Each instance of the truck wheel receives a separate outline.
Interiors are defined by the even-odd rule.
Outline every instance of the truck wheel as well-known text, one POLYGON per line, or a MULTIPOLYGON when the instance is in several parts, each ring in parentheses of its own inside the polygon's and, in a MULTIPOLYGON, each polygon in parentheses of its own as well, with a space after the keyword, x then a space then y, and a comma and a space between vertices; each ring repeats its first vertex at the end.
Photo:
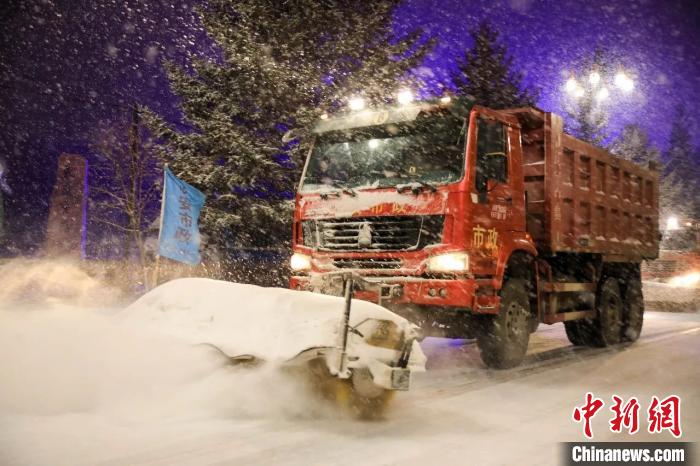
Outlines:
POLYGON ((576 320, 571 321, 565 321, 564 323, 567 337, 571 343, 575 346, 581 346, 586 345, 586 342, 580 331, 580 322, 576 320))
POLYGON ((499 313, 495 316, 484 316, 483 324, 477 336, 477 342, 482 360, 489 368, 503 369, 515 367, 521 363, 525 356, 528 345, 531 325, 530 321, 533 317, 530 310, 526 279, 510 279, 504 285, 500 293, 501 304, 499 313))
POLYGON ((623 322, 621 336, 624 341, 635 342, 640 336, 643 324, 644 304, 641 281, 637 273, 636 276, 629 278, 625 292, 623 322))
POLYGON ((602 281, 600 286, 596 305, 598 316, 593 320, 588 322, 593 327, 591 332, 586 332, 593 338, 587 338, 587 344, 593 346, 604 347, 613 345, 619 343, 620 339, 622 323, 623 307, 620 290, 617 280, 611 276, 602 281))

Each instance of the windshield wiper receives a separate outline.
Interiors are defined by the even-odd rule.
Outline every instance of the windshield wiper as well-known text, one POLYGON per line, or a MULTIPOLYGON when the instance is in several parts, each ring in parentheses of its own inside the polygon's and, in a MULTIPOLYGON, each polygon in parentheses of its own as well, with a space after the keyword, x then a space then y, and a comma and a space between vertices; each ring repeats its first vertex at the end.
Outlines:
POLYGON ((339 198, 341 197, 340 193, 337 191, 326 191, 320 193, 320 197, 325 200, 329 198, 331 195, 339 198))
POLYGON ((356 197, 357 195, 356 191, 355 191, 350 187, 334 181, 331 185, 339 189, 344 193, 349 195, 353 197, 356 197))
POLYGON ((437 187, 432 184, 419 179, 415 179, 410 183, 396 186, 397 192, 402 193, 410 190, 414 194, 420 194, 423 190, 425 188, 429 189, 432 193, 437 191, 437 187))
POLYGON ((427 188, 430 189, 431 192, 435 192, 437 191, 437 187, 434 185, 428 182, 424 181, 420 179, 416 179, 415 181, 422 185, 422 186, 427 188))

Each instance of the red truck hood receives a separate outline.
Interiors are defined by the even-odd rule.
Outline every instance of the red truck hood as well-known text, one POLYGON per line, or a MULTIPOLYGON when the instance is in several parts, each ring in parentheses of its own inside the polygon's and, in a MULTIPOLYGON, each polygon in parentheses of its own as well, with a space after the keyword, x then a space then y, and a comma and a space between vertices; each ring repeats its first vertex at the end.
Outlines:
POLYGON ((355 197, 341 192, 340 197, 332 195, 325 199, 316 193, 303 194, 298 198, 300 219, 313 218, 330 218, 364 216, 401 215, 413 215, 443 213, 447 202, 448 190, 439 190, 435 192, 425 191, 417 195, 410 192, 398 193, 394 188, 378 190, 366 191, 358 191, 355 197))

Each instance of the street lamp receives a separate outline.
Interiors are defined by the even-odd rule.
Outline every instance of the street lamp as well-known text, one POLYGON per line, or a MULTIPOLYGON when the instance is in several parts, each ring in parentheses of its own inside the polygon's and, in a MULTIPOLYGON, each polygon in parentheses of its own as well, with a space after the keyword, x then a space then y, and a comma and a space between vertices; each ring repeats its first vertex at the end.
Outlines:
POLYGON ((403 89, 398 93, 397 98, 398 102, 402 105, 404 105, 408 104, 413 101, 414 97, 412 93, 409 89, 403 89))
POLYGON ((363 98, 357 96, 352 98, 351 98, 348 103, 350 109, 356 111, 362 110, 365 106, 365 102, 363 98))
POLYGON ((618 65, 611 66, 607 64, 603 52, 598 48, 591 59, 586 59, 583 65, 575 71, 570 71, 562 87, 564 98, 562 102, 563 106, 571 125, 572 130, 577 137, 592 144, 601 144, 606 137, 605 130, 610 110, 613 105, 620 103, 631 93, 635 86, 631 74, 618 65))
POLYGON ((618 71, 615 77, 614 82, 616 86, 625 92, 630 92, 634 87, 634 82, 622 71, 618 71))
POLYGON ((606 87, 602 87, 597 91, 595 96, 597 101, 601 102, 605 100, 609 97, 609 92, 607 88, 606 87))
POLYGON ((578 79, 572 72, 564 85, 564 89, 567 94, 575 99, 578 99, 589 93, 599 104, 609 99, 610 95, 610 89, 614 88, 618 89, 624 93, 630 93, 634 88, 634 81, 625 72, 621 70, 617 72, 612 80, 608 80, 606 75, 594 68, 588 75, 578 79))
POLYGON ((576 80, 572 75, 566 82, 565 87, 566 92, 573 95, 579 86, 578 82, 576 80))

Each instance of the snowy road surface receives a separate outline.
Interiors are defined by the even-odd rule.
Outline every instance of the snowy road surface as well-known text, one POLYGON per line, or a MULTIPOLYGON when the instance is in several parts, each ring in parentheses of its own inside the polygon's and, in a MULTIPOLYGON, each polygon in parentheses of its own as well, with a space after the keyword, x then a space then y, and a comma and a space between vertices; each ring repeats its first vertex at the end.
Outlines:
MULTIPOLYGON (((33 383, 26 393, 0 392, 14 401, 0 400, 0 465, 290 465, 410 464, 559 464, 558 442, 582 440, 581 426, 572 422, 571 413, 589 391, 606 401, 606 406, 593 421, 595 441, 630 440, 626 434, 611 434, 608 428, 610 395, 635 396, 641 401, 642 431, 646 425, 646 408, 652 394, 661 397, 674 393, 682 397, 683 441, 700 441, 700 314, 647 313, 643 335, 638 343, 613 349, 573 348, 567 341, 561 325, 541 326, 531 339, 529 356, 522 367, 504 372, 484 369, 474 343, 428 338, 422 345, 429 357, 429 371, 415 376, 413 390, 398 395, 386 421, 362 422, 343 418, 319 406, 273 375, 212 374, 192 372, 188 361, 180 362, 186 375, 199 378, 196 386, 173 372, 147 383, 139 383, 162 359, 162 355, 115 364, 113 358, 91 360, 89 371, 103 374, 98 378, 87 378, 75 387, 75 376, 84 372, 86 366, 72 367, 63 359, 87 358, 80 337, 54 344, 67 345, 63 358, 54 355, 55 349, 11 326, 15 340, 44 351, 47 374, 24 375, 27 365, 12 367, 12 361, 25 353, 2 344, 8 337, 0 332, 0 375, 10 379, 15 391, 22 391, 22 383, 33 383)), ((673 440, 670 434, 638 432, 633 440, 673 440)), ((113 335, 99 337, 98 347, 111 348, 113 335)), ((137 339, 123 351, 140 354, 141 343, 137 339)), ((37 364, 36 354, 22 363, 37 364)))

